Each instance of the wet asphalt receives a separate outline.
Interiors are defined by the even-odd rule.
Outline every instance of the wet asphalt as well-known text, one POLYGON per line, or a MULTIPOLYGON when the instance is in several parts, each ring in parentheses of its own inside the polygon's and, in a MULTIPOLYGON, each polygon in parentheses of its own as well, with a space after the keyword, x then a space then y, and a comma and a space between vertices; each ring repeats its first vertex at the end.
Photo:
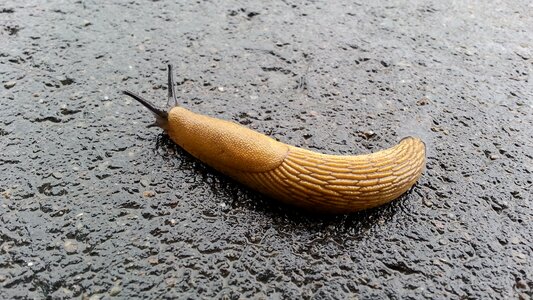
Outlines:
POLYGON ((0 2, 0 298, 5 299, 247 299, 377 299, 531 299, 533 295, 533 149, 533 7, 530 1, 251 1, 87 1, 6 1, 0 2), (166 63, 174 64, 180 105, 199 113, 237 122, 290 144, 331 154, 368 153, 394 145, 403 137, 416 134, 428 144, 427 170, 411 191, 389 205, 355 214, 339 216, 312 215, 275 202, 223 176, 176 147, 158 127, 149 127, 154 118, 142 107, 120 93, 125 88, 166 107, 166 63))

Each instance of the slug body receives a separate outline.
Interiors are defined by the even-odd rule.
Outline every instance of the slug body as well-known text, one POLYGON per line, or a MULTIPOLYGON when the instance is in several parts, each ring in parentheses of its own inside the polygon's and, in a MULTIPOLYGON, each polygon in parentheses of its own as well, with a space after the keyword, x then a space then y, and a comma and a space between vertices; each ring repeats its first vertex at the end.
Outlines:
MULTIPOLYGON (((262 134, 235 123, 197 114, 184 108, 175 106, 167 113, 152 110, 158 119, 158 124, 167 131, 171 139, 190 154, 219 171, 252 188, 271 197, 293 205, 316 211, 335 213, 348 213, 378 206, 394 200, 413 186, 420 177, 425 165, 425 145, 420 139, 412 137, 405 138, 396 146, 370 154, 350 156, 327 155, 284 144, 262 134)), ((124 92, 140 101, 147 101, 129 92, 124 92)), ((169 86, 169 98, 175 95, 173 89, 169 86)), ((173 84, 172 78, 169 72, 169 85, 173 84)))

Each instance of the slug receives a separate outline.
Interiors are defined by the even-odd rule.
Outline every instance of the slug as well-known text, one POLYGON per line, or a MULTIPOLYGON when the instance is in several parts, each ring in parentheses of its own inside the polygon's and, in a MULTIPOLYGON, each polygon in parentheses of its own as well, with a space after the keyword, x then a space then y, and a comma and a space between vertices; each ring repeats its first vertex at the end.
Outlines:
POLYGON ((420 139, 413 137, 406 137, 393 147, 370 154, 344 156, 323 154, 285 144, 262 134, 235 123, 195 113, 177 105, 172 66, 168 64, 168 102, 173 101, 174 105, 167 111, 160 110, 143 98, 129 91, 122 92, 133 98, 149 109, 156 118, 156 124, 165 130, 173 141, 196 158, 245 185, 255 190, 286 203, 314 211, 345 214, 382 205, 397 198, 413 186, 420 177, 425 166, 425 145, 420 139))

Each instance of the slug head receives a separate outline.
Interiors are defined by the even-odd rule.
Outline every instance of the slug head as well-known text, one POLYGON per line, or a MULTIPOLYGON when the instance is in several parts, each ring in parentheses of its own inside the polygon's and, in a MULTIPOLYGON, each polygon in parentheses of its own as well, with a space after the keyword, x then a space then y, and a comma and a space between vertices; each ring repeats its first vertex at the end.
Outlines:
MULTIPOLYGON (((166 131, 168 130, 168 112, 161 109, 155 107, 152 103, 138 95, 124 89, 123 94, 127 95, 131 97, 140 103, 147 108, 155 115, 156 121, 154 124, 160 127, 166 131)), ((168 63, 168 95, 167 106, 169 106, 169 111, 174 107, 178 106, 177 101, 175 90, 175 86, 172 69, 172 65, 168 63)))

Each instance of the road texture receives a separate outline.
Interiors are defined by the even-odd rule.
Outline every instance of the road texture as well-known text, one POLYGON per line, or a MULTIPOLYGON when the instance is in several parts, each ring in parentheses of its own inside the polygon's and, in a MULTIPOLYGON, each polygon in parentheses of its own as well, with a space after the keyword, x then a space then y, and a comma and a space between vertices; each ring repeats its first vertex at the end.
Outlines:
POLYGON ((530 299, 533 295, 533 174, 533 7, 530 1, 413 1, 292 1, 158 1, 4 1, 0 2, 0 299, 137 299, 142 298, 301 299, 421 299, 425 298, 480 299, 530 299), (289 144, 332 154, 367 153, 392 146, 408 134, 421 137, 428 145, 428 167, 418 184, 404 196, 387 206, 347 216, 313 215, 282 205, 228 179, 177 148, 159 128, 149 126, 154 118, 142 107, 119 92, 129 88, 164 107, 166 103, 166 63, 174 63, 180 104, 193 111, 241 123, 289 144))

